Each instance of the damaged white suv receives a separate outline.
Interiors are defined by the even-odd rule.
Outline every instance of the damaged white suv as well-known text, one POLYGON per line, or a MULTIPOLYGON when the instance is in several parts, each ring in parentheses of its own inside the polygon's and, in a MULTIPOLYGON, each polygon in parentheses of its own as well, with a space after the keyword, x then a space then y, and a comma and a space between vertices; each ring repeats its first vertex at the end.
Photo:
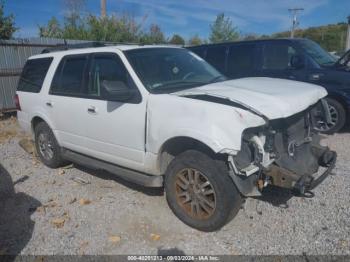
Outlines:
POLYGON ((16 98, 18 109, 18 120, 22 127, 33 134, 38 153, 43 163, 52 168, 56 168, 70 161, 93 168, 106 170, 127 180, 149 187, 164 187, 169 205, 177 217, 190 226, 205 231, 217 230, 235 216, 241 205, 243 196, 260 195, 268 184, 297 190, 302 193, 313 188, 323 180, 335 165, 336 153, 320 145, 320 137, 314 129, 315 122, 329 120, 329 111, 326 103, 321 100, 328 94, 322 87, 294 81, 264 78, 248 78, 229 81, 201 58, 187 50, 173 47, 145 46, 129 46, 125 45, 63 50, 49 50, 45 53, 32 57, 27 61, 20 79, 16 98))

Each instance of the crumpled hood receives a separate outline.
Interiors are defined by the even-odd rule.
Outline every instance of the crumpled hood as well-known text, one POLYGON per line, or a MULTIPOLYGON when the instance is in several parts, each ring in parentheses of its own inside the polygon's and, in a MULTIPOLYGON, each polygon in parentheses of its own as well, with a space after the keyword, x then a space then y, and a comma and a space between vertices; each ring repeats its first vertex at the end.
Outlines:
POLYGON ((245 78, 214 83, 199 87, 185 90, 174 93, 175 95, 184 96, 188 96, 205 95, 227 99, 233 102, 238 103, 255 111, 265 116, 269 119, 285 118, 307 109, 310 106, 314 104, 327 95, 327 91, 323 87, 302 82, 280 79, 261 77, 257 77, 253 78, 245 78))

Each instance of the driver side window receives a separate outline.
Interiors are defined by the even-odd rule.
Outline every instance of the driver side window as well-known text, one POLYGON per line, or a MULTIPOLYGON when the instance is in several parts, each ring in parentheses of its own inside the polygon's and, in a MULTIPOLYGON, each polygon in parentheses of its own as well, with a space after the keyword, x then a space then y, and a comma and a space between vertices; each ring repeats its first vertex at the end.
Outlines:
POLYGON ((112 84, 111 86, 122 86, 129 89, 128 80, 128 75, 127 71, 122 62, 118 56, 114 54, 94 54, 92 58, 89 77, 89 81, 88 88, 87 92, 88 96, 99 97, 101 96, 101 85, 108 82, 112 84))
POLYGON ((290 45, 283 43, 280 43, 276 44, 265 44, 262 51, 263 57, 262 69, 265 70, 283 70, 290 69, 291 67, 291 60, 293 56, 297 55, 297 52, 295 48, 290 45))

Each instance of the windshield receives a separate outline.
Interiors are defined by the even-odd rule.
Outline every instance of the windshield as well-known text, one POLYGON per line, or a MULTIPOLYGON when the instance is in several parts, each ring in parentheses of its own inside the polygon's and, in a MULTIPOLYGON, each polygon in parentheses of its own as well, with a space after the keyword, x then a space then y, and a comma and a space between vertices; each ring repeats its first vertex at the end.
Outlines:
POLYGON ((185 49, 175 48, 143 48, 126 51, 125 53, 130 63, 146 88, 153 93, 168 93, 191 88, 215 82, 227 80, 226 78, 210 65, 198 56, 185 49))
POLYGON ((320 46, 316 43, 310 40, 301 40, 300 43, 302 47, 318 64, 322 66, 328 66, 333 65, 336 61, 336 59, 330 54, 326 51, 320 46))
POLYGON ((348 51, 339 59, 337 63, 341 66, 347 66, 347 67, 349 66, 350 58, 350 50, 348 51))

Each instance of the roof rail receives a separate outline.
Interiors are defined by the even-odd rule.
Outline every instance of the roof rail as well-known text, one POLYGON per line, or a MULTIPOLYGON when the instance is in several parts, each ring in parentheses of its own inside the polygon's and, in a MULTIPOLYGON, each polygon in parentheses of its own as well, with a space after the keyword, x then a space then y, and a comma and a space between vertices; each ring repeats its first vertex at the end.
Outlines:
POLYGON ((66 44, 57 44, 56 46, 48 48, 46 48, 41 52, 42 54, 46 53, 50 53, 52 52, 68 50, 73 49, 89 48, 98 47, 103 47, 111 44, 107 43, 99 42, 92 42, 73 44, 67 44, 66 40, 65 43, 66 44))

